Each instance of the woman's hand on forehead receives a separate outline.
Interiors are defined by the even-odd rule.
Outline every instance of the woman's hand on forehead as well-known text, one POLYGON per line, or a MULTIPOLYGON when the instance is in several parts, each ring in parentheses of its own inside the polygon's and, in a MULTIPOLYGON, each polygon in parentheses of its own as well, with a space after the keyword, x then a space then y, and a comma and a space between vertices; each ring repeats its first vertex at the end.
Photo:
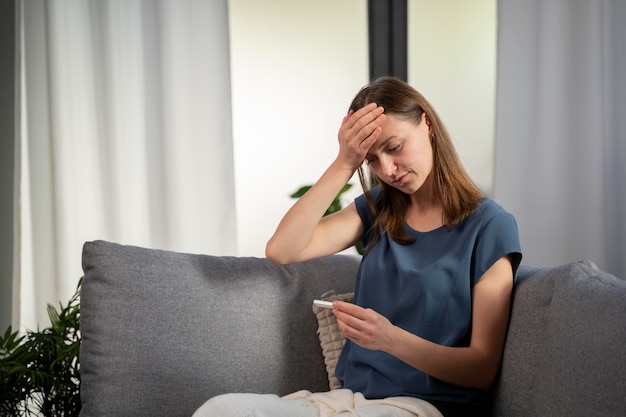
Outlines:
POLYGON ((351 169, 355 170, 361 166, 373 144, 376 142, 382 130, 381 125, 385 118, 384 109, 375 103, 371 103, 356 111, 350 110, 343 120, 338 135, 340 147, 339 158, 347 164, 351 169))

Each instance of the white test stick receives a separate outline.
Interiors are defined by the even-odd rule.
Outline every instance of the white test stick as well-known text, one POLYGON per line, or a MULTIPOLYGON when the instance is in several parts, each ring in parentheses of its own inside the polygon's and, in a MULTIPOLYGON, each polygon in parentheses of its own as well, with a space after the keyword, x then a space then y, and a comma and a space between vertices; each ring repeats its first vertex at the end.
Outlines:
POLYGON ((327 308, 332 309, 333 307, 333 303, 329 301, 317 300, 317 299, 312 302, 316 305, 323 308, 327 308))

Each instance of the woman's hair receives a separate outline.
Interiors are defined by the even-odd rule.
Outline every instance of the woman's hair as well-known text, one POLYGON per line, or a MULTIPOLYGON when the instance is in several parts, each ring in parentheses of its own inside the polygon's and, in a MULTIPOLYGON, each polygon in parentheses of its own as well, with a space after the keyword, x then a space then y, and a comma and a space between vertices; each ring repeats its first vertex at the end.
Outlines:
MULTIPOLYGON (((473 212, 478 206, 480 200, 485 198, 484 194, 469 176, 460 160, 447 130, 432 106, 421 94, 408 84, 396 78, 385 76, 376 79, 362 89, 351 102, 350 109, 355 111, 372 102, 384 108, 385 113, 419 124, 422 119, 422 113, 426 115, 425 120, 429 127, 433 152, 433 176, 435 192, 443 207, 443 223, 447 231, 473 212)), ((360 166, 358 172, 361 183, 375 219, 372 230, 373 236, 366 249, 371 248, 384 230, 398 243, 408 244, 414 241, 405 231, 405 216, 410 203, 410 196, 382 181, 370 170, 368 176, 360 166), (374 201, 370 191, 374 186, 380 186, 381 192, 378 201, 374 201)))

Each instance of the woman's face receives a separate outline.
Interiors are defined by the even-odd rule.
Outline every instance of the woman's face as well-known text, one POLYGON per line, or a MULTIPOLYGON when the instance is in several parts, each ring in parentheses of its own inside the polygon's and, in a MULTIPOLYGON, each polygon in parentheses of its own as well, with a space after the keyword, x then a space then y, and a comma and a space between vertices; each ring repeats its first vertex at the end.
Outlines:
POLYGON ((420 123, 416 124, 412 121, 402 119, 393 114, 387 114, 386 118, 381 125, 382 130, 376 142, 370 149, 366 158, 370 167, 380 180, 408 194, 412 194, 419 190, 428 179, 433 168, 433 153, 429 129, 424 112, 420 123))

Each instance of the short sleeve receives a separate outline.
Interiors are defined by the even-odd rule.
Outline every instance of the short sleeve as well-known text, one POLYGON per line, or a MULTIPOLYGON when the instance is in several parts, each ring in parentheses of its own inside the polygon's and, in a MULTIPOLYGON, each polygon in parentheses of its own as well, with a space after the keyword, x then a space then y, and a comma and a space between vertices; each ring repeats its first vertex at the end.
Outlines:
POLYGON ((501 212, 492 217, 478 235, 472 261, 472 286, 476 283, 491 266, 498 260, 504 256, 508 255, 512 255, 513 276, 515 276, 522 259, 521 249, 519 241, 519 233, 516 221, 512 215, 506 212, 501 212))

